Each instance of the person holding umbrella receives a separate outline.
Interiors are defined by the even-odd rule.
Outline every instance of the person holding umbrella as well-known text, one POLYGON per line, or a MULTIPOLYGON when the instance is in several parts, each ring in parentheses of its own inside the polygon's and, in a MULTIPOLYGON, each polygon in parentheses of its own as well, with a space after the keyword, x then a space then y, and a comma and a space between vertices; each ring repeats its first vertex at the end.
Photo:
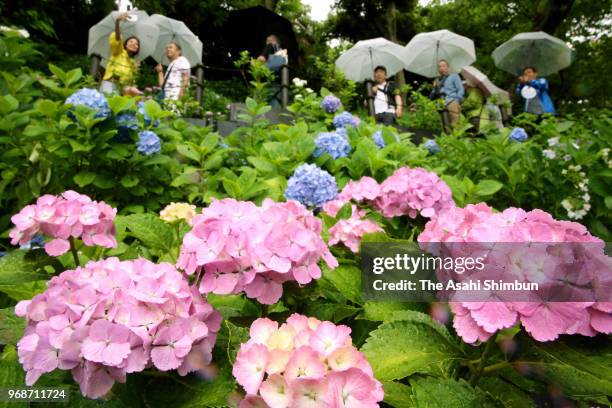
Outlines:
POLYGON ((440 59, 437 64, 439 76, 433 83, 433 89, 430 95, 431 99, 443 98, 445 108, 442 116, 443 128, 447 130, 449 126, 454 126, 459 120, 461 113, 461 103, 464 98, 464 88, 461 79, 458 74, 450 73, 450 69, 448 61, 440 59))
POLYGON ((161 62, 155 67, 158 75, 158 81, 163 93, 164 100, 179 100, 185 94, 189 84, 191 68, 190 64, 186 57, 182 56, 182 50, 180 46, 177 42, 169 42, 166 47, 166 53, 169 63, 165 76, 161 62))
POLYGON ((374 71, 374 78, 376 83, 372 88, 372 93, 374 96, 374 103, 375 119, 377 123, 381 123, 385 125, 392 125, 396 124, 396 118, 400 118, 402 115, 402 97, 395 91, 398 89, 394 81, 387 81, 387 72, 385 67, 379 64, 374 71))
POLYGON ((522 75, 518 77, 519 83, 517 84, 516 91, 517 96, 521 96, 525 101, 524 111, 538 115, 539 114, 547 113, 556 114, 556 110, 548 92, 548 81, 544 78, 538 78, 538 71, 533 67, 525 67, 522 75))
POLYGON ((128 37, 124 42, 122 39, 120 24, 123 21, 129 21, 130 15, 126 12, 119 15, 115 21, 115 28, 114 32, 110 34, 109 42, 111 53, 100 87, 100 91, 107 94, 118 93, 126 95, 140 95, 142 94, 134 85, 139 66, 135 58, 138 54, 140 50, 140 41, 137 37, 133 36, 128 37))

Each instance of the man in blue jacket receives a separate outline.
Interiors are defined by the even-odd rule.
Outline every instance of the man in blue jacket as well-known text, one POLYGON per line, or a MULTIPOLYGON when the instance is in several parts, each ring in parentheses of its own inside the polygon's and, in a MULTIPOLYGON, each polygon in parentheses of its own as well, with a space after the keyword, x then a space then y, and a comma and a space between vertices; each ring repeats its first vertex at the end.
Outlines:
POLYGON ((445 110, 448 114, 443 114, 443 125, 448 131, 448 127, 453 125, 459 120, 461 112, 461 103, 464 98, 464 88, 461 79, 458 74, 450 73, 449 63, 442 58, 437 65, 440 76, 433 83, 434 87, 430 95, 431 99, 435 99, 440 98, 444 99, 445 110))
POLYGON ((548 92, 548 81, 544 78, 538 78, 538 74, 536 68, 532 67, 526 67, 523 72, 523 75, 519 76, 519 83, 516 88, 516 94, 522 97, 525 101, 524 111, 535 114, 549 113, 554 114, 556 113, 555 108, 548 92))

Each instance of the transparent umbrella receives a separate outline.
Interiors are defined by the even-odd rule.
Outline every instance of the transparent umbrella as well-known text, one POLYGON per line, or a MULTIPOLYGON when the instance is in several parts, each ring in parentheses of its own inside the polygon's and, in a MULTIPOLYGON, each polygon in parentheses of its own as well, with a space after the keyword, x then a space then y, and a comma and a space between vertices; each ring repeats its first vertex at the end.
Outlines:
POLYGON ((406 66, 406 70, 426 77, 433 78, 438 76, 437 65, 439 60, 444 59, 449 63, 451 72, 458 73, 464 67, 470 64, 476 60, 476 55, 473 41, 466 37, 454 33, 448 30, 440 30, 436 31, 417 34, 404 48, 406 66))
POLYGON ((344 53, 337 59, 335 64, 341 71, 345 73, 347 79, 355 81, 363 81, 367 79, 372 79, 375 67, 381 65, 386 67, 388 77, 404 69, 403 52, 403 47, 384 38, 379 37, 372 39, 359 41, 351 48, 344 53))
POLYGON ((539 74, 545 76, 559 71, 567 67, 571 64, 572 56, 572 51, 566 43, 561 40, 546 33, 541 32, 529 32, 521 33, 515 36, 495 49, 492 55, 496 66, 514 75, 520 75, 525 67, 531 66, 536 68, 539 74))
MULTIPOLYGON (((147 13, 143 11, 138 10, 129 12, 132 20, 120 22, 123 41, 131 36, 138 37, 140 44, 140 49, 137 57, 142 60, 153 54, 156 46, 159 34, 158 28, 150 22, 147 13)), ((107 16, 95 25, 90 28, 88 39, 88 55, 98 55, 102 57, 102 65, 105 66, 110 56, 109 36, 115 29, 115 19, 120 16, 120 12, 114 11, 107 16)))
POLYGON ((152 55, 155 60, 164 65, 168 65, 169 63, 165 50, 167 44, 171 42, 176 42, 181 48, 183 57, 186 57, 190 64, 193 66, 200 64, 202 60, 203 44, 195 34, 181 21, 169 18, 158 14, 151 15, 149 21, 155 24, 159 30, 159 36, 155 50, 152 55))

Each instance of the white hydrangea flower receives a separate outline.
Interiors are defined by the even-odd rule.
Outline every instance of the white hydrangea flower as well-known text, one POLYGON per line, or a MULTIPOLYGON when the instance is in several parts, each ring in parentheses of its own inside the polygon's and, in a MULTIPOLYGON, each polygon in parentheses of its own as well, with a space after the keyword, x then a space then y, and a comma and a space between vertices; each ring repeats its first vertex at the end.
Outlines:
POLYGON ((543 156, 549 159, 555 159, 556 157, 556 152, 550 149, 546 149, 542 151, 543 156))
POLYGON ((548 145, 552 147, 558 145, 559 143, 559 137, 548 138, 548 145))

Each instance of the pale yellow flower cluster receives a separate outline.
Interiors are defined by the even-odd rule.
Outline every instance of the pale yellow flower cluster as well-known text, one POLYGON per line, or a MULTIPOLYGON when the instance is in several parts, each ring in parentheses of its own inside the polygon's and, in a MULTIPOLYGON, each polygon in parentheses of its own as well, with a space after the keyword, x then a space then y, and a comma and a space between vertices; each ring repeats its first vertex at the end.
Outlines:
POLYGON ((196 206, 185 203, 176 203, 172 202, 163 209, 160 213, 160 218, 167 222, 174 222, 181 219, 185 219, 189 223, 196 214, 196 206))

